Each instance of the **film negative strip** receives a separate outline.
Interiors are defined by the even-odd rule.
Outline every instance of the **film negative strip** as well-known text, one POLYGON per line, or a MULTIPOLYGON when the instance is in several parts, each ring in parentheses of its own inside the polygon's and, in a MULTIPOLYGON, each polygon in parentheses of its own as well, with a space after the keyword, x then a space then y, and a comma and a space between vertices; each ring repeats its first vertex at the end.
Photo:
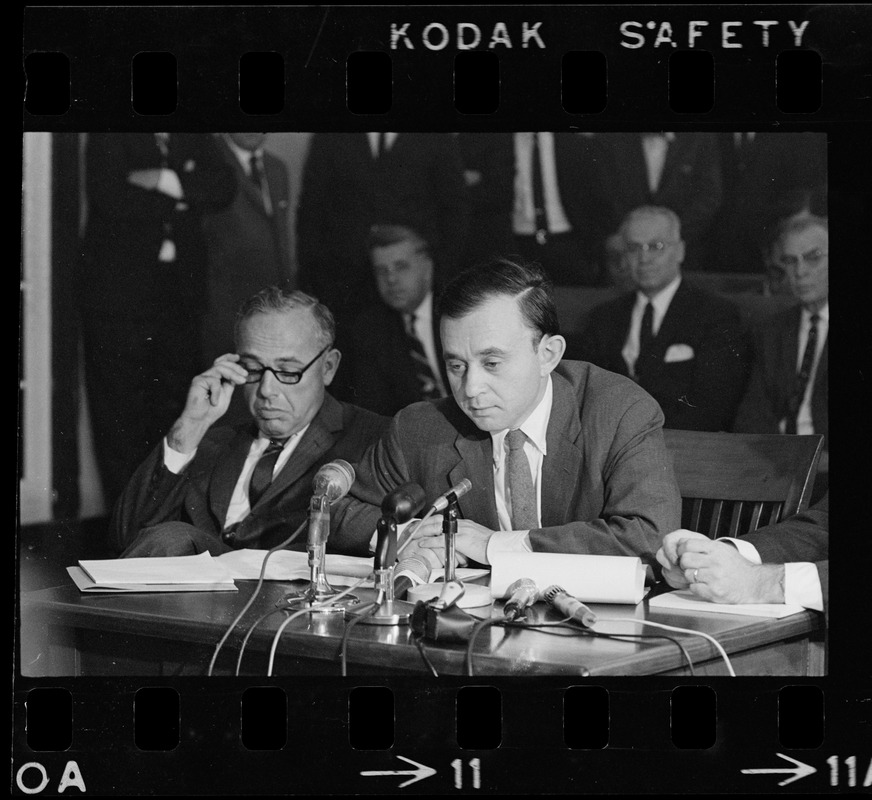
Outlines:
MULTIPOLYGON (((870 554, 865 507, 869 426, 867 270, 872 213, 872 82, 869 68, 872 22, 869 6, 851 5, 638 6, 26 7, 23 16, 23 268, 18 523, 10 786, 16 795, 290 794, 868 793, 872 780, 872 686, 864 608, 870 554), (62 365, 79 357, 75 326, 83 183, 81 159, 89 135, 243 132, 239 136, 269 134, 272 153, 285 159, 292 179, 275 212, 288 214, 293 247, 303 165, 313 135, 366 133, 509 134, 526 131, 570 132, 586 140, 667 129, 675 133, 799 135, 826 140, 826 212, 833 229, 835 336, 832 355, 835 546, 827 614, 809 611, 778 619, 708 614, 704 626, 728 652, 737 677, 730 677, 714 643, 678 633, 644 642, 596 639, 586 630, 533 628, 559 618, 547 610, 528 611, 526 630, 424 612, 410 624, 350 625, 351 614, 309 613, 290 623, 282 581, 268 581, 218 657, 219 641, 256 587, 243 580, 238 592, 80 594, 65 569, 97 553, 106 511, 90 523, 84 498, 63 505, 84 467, 70 468, 56 443, 76 434, 77 407, 62 400, 77 376, 62 365), (41 429, 55 438, 42 455, 34 443, 41 429), (33 484, 56 499, 30 505, 33 484)), ((680 199, 704 202, 711 187, 686 160, 680 199)), ((649 602, 606 607, 601 615, 645 617, 649 602)), ((466 165, 467 189, 488 176, 466 165)), ((115 280, 136 280, 133 271, 114 263, 115 280)), ((662 617, 683 628, 692 618, 677 612, 662 617)), ((622 635, 664 633, 631 625, 622 635)), ((560 310, 574 311, 572 292, 560 310)))

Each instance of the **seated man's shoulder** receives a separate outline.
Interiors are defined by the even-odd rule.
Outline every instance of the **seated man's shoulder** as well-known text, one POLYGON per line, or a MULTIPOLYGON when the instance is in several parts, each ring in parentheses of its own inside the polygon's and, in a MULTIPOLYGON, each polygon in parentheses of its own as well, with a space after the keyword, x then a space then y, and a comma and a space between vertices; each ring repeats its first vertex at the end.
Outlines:
POLYGON ((467 416, 461 411, 451 396, 437 401, 422 401, 413 403, 400 410, 394 417, 394 424, 401 434, 412 435, 421 440, 443 441, 447 434, 455 434, 459 431, 476 429, 467 416))
POLYGON ((582 405, 583 413, 588 414, 598 411, 612 415, 619 414, 634 404, 653 405, 659 412, 659 406, 652 396, 632 379, 599 367, 589 362, 566 360, 562 360, 553 374, 569 382, 572 390, 582 405))
POLYGON ((347 430, 354 430, 358 432, 370 432, 378 435, 389 427, 391 418, 350 403, 344 401, 340 403, 342 410, 343 427, 347 430))

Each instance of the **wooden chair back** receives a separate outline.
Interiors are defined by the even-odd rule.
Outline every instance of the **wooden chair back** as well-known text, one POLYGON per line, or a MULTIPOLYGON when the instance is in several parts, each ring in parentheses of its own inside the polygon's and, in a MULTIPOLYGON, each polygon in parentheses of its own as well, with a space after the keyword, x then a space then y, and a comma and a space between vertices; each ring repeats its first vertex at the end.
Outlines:
POLYGON ((663 429, 666 445, 671 454, 682 500, 682 527, 703 533, 712 538, 739 536, 792 515, 808 507, 823 441, 822 435, 747 434, 663 429))

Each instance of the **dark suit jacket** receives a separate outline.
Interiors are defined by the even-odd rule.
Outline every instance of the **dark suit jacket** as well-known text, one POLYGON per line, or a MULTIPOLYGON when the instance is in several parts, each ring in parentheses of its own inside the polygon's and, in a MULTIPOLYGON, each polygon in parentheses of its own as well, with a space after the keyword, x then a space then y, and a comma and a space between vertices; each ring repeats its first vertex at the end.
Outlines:
MULTIPOLYGON (((637 362, 638 383, 658 401, 665 416, 665 427, 678 429, 724 431, 730 428, 747 379, 749 353, 738 310, 732 303, 695 287, 684 278, 676 291, 648 354, 637 362), (673 345, 687 345, 693 350, 693 357, 687 360, 665 362, 667 352, 673 345)), ((632 291, 594 309, 587 328, 580 338, 580 357, 608 370, 628 376, 627 365, 621 353, 628 334, 636 294, 632 291)))
POLYGON ((79 283, 81 304, 88 312, 146 314, 151 304, 176 304, 190 312, 202 311, 205 304, 206 255, 201 226, 201 213, 225 206, 232 201, 237 188, 230 166, 223 159, 211 134, 172 133, 169 137, 167 167, 176 171, 184 192, 184 205, 164 193, 140 188, 127 181, 130 171, 161 168, 163 159, 153 133, 89 133, 86 149, 86 184, 88 203, 88 221, 83 243, 83 274, 79 283), (171 264, 161 264, 158 259, 164 239, 172 240, 176 248, 176 260, 171 264))
MULTIPOLYGON (((143 528, 171 520, 187 522, 217 537, 221 535, 232 494, 256 433, 254 425, 212 428, 203 439, 193 460, 181 474, 171 473, 163 464, 163 443, 159 444, 134 474, 114 509, 110 529, 110 546, 120 552, 133 541, 143 528)), ((312 491, 312 480, 317 470, 328 461, 338 458, 354 463, 387 427, 388 419, 339 401, 327 394, 321 408, 289 459, 247 517, 241 521, 235 531, 233 546, 267 549, 279 543, 306 519, 312 491)), ((305 535, 299 541, 305 546, 305 535)))
POLYGON ((369 228, 376 223, 409 224, 426 238, 434 251, 434 260, 443 277, 457 271, 469 224, 469 207, 459 154, 453 135, 442 133, 399 133, 389 151, 377 160, 373 158, 366 133, 317 133, 312 136, 304 168, 297 218, 297 247, 300 287, 341 308, 354 302, 371 283, 371 270, 366 245, 369 228))
MULTIPOLYGON (((801 306, 794 306, 764 319, 755 333, 751 375, 747 389, 738 409, 734 427, 736 432, 778 433, 780 421, 785 417, 789 400, 794 387, 797 368, 799 327, 801 316, 801 306)), ((817 369, 811 399, 811 409, 814 432, 825 436, 824 448, 828 450, 828 342, 825 341, 817 369)))
POLYGON ((715 271, 764 272, 763 251, 773 236, 779 213, 799 211, 797 207, 790 208, 784 204, 789 196, 798 192, 826 189, 827 173, 826 136, 820 133, 757 132, 753 140, 737 148, 732 132, 717 133, 723 188, 723 201, 711 228, 704 265, 706 270, 715 271))
POLYGON ((643 205, 669 206, 680 217, 682 225, 682 236, 688 246, 688 264, 697 258, 697 252, 709 229, 722 197, 721 181, 715 134, 694 132, 690 133, 678 132, 668 147, 662 175, 656 192, 652 194, 649 188, 641 133, 611 133, 600 136, 609 156, 606 191, 611 200, 613 212, 618 224, 630 210, 643 205))
MULTIPOLYGON (((356 404, 380 414, 391 416, 406 406, 421 400, 418 381, 415 376, 416 365, 411 356, 402 315, 382 303, 365 309, 358 317, 351 331, 352 357, 352 397, 356 404)), ((448 392, 448 382, 443 361, 438 319, 433 313, 433 337, 443 385, 448 392)))
MULTIPOLYGON (((529 533, 534 551, 638 556, 651 565, 663 534, 680 526, 681 501, 662 433, 663 414, 649 395, 627 379, 585 363, 563 361, 553 374, 553 398, 542 477, 542 528, 529 533)), ((387 433, 365 455, 358 466, 358 477, 348 502, 333 518, 346 537, 356 537, 358 550, 363 554, 379 515, 378 505, 386 493, 411 480, 421 486, 430 502, 465 477, 472 481, 472 489, 458 500, 460 515, 493 530, 500 530, 494 494, 492 439, 462 412, 451 397, 434 403, 419 403, 403 409, 394 418, 387 433)))
POLYGON ((755 546, 764 563, 812 562, 816 565, 821 584, 825 611, 828 605, 828 493, 811 508, 773 525, 768 526, 741 537, 755 546))
MULTIPOLYGON (((470 187, 473 235, 469 237, 466 260, 472 262, 496 255, 505 255, 513 252, 513 224, 515 157, 513 133, 492 133, 473 132, 457 134, 464 168, 475 173, 478 181, 470 187)), ((605 233, 617 225, 617 220, 613 219, 605 190, 607 165, 601 144, 597 139, 570 132, 554 133, 554 156, 560 200, 573 232, 579 236, 592 257, 600 255, 594 251, 605 233)))
POLYGON ((268 214, 261 194, 223 138, 216 137, 223 157, 233 172, 238 189, 234 202, 223 209, 204 214, 203 225, 208 255, 207 314, 204 323, 204 349, 207 363, 219 355, 233 350, 233 330, 237 308, 242 301, 266 286, 293 278, 289 240, 289 181, 286 166, 282 160, 265 150, 262 160, 269 190, 273 213, 268 214))

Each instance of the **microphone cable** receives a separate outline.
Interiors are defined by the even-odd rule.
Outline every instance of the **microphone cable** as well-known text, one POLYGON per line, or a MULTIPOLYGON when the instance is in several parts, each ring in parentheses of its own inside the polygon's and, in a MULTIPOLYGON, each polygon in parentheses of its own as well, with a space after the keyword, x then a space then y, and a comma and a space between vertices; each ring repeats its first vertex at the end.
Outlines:
POLYGON ((269 550, 264 557, 259 577, 258 582, 249 599, 227 629, 215 647, 207 672, 207 676, 212 676, 214 667, 219 653, 224 644, 238 623, 251 606, 258 595, 263 584, 266 570, 267 561, 272 554, 284 548, 295 540, 309 523, 308 516, 293 533, 283 541, 269 550))
POLYGON ((423 636, 413 633, 412 631, 411 638, 418 650, 425 665, 433 677, 439 677, 439 675, 431 661, 427 653, 424 645, 423 636))
POLYGON ((240 646, 237 662, 235 676, 239 676, 245 648, 250 638, 254 631, 267 617, 288 610, 283 608, 277 607, 266 612, 251 625, 244 638, 240 646))
POLYGON ((279 641, 284 630, 292 621, 305 614, 333 605, 335 601, 347 595, 367 581, 373 578, 373 573, 370 574, 358 580, 358 581, 322 603, 317 603, 293 613, 281 624, 274 635, 270 653, 267 673, 267 677, 271 677, 273 668, 275 655, 279 641))
MULTIPOLYGON (((473 662, 473 653, 475 641, 481 630, 490 626, 500 626, 506 628, 532 629, 545 634, 567 636, 550 629, 559 628, 569 631, 571 634, 610 639, 627 642, 637 642, 641 640, 664 639, 670 641, 679 649, 691 675, 694 675, 693 663, 687 650, 676 638, 661 634, 610 634, 579 627, 571 623, 568 618, 557 622, 541 622, 537 623, 515 622, 495 618, 483 620, 475 625, 471 633, 466 652, 466 664, 467 676, 474 677, 473 662)), ((588 669, 582 666, 582 676, 590 675, 588 669)))
POLYGON ((732 677, 737 677, 728 655, 719 642, 712 636, 703 632, 664 624, 647 620, 643 620, 632 618, 612 618, 607 621, 616 622, 633 622, 675 632, 693 635, 701 637, 712 643, 723 660, 729 675, 732 677))
MULTIPOLYGON (((379 608, 384 597, 384 591, 378 591, 375 601, 361 607, 352 619, 347 622, 341 639, 340 650, 340 670, 343 677, 347 676, 347 646, 349 639, 351 629, 358 624, 364 619, 375 614, 379 608)), ((374 577, 373 573, 370 577, 374 577)))

